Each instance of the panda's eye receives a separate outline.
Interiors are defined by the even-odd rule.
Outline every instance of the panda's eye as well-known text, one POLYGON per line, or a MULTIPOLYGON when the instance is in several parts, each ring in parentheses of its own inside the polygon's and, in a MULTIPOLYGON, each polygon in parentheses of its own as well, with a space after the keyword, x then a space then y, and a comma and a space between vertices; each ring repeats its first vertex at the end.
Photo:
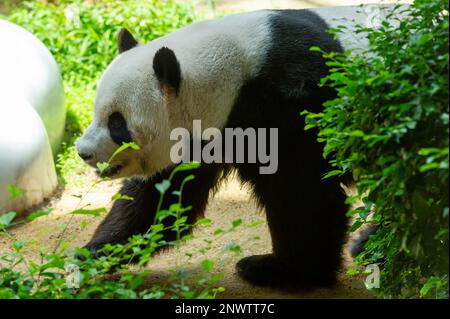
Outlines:
POLYGON ((126 126, 126 122, 123 116, 120 112, 113 112, 109 117, 108 124, 108 128, 111 130, 118 130, 126 126))
POLYGON ((112 139, 116 144, 121 145, 125 142, 127 143, 132 141, 132 134, 128 128, 127 123, 123 115, 119 112, 114 112, 110 114, 108 121, 108 125, 109 133, 112 139))

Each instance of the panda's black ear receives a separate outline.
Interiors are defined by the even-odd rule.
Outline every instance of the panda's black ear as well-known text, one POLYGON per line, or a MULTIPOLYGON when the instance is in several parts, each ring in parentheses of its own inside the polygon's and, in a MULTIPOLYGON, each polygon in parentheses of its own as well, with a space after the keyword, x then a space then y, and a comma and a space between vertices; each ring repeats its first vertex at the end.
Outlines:
POLYGON ((136 46, 137 46, 138 42, 134 39, 133 35, 125 28, 122 28, 119 32, 117 37, 118 41, 118 46, 119 54, 128 50, 136 46))
POLYGON ((153 67, 155 74, 159 81, 162 85, 166 85, 175 90, 175 93, 178 94, 180 86, 181 80, 181 72, 180 65, 178 61, 174 52, 170 49, 166 47, 161 47, 156 53, 153 60, 153 67))

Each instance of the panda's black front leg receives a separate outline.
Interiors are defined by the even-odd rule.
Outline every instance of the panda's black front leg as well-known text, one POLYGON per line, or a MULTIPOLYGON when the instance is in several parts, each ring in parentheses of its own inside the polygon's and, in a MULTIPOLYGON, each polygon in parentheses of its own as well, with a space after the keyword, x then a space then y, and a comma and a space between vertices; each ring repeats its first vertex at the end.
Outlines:
MULTIPOLYGON (((105 244, 109 243, 114 244, 127 242, 128 238, 135 234, 141 234, 146 232, 153 222, 155 216, 160 195, 154 185, 168 178, 174 167, 171 167, 163 171, 146 180, 135 178, 129 179, 125 181, 119 193, 133 198, 132 200, 120 199, 115 202, 109 213, 96 230, 93 237, 85 247, 89 249, 94 256, 98 253, 105 244)), ((188 217, 187 223, 194 223, 197 218, 203 215, 207 202, 210 189, 214 186, 220 176, 221 167, 213 165, 203 165, 199 168, 192 171, 180 172, 176 174, 162 204, 162 208, 167 208, 171 203, 175 203, 178 198, 171 193, 175 190, 179 190, 181 183, 186 176, 191 174, 195 175, 195 179, 186 184, 183 194, 183 206, 192 206, 191 210, 185 213, 188 217)), ((174 240, 176 235, 174 231, 168 231, 164 233, 164 240, 169 241, 174 240)), ((169 217, 163 223, 170 223, 169 217)))
MULTIPOLYGON (((126 243, 128 238, 134 234, 144 233, 150 226, 154 215, 152 211, 156 210, 156 203, 158 202, 159 196, 156 190, 151 187, 160 179, 155 176, 147 181, 135 178, 125 180, 120 190, 120 194, 133 198, 132 200, 120 199, 115 201, 109 213, 97 228, 92 238, 84 247, 89 249, 94 256, 98 255, 104 245, 108 243, 113 244, 126 243)), ((161 175, 161 180, 165 178, 161 175)))

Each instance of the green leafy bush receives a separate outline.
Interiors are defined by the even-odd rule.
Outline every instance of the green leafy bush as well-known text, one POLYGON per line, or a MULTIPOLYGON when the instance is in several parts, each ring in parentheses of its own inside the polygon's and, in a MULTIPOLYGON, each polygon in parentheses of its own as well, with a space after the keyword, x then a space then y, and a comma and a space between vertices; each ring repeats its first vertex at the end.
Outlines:
POLYGON ((35 35, 44 43, 54 56, 61 70, 64 81, 66 97, 67 116, 66 135, 62 149, 57 159, 57 170, 63 181, 79 185, 84 183, 84 179, 79 177, 84 171, 86 167, 77 155, 74 145, 75 141, 90 123, 96 85, 99 77, 106 67, 117 55, 117 48, 116 39, 118 31, 123 27, 128 28, 140 41, 145 42, 155 39, 192 22, 195 18, 191 5, 174 0, 127 0, 123 1, 105 0, 90 2, 79 0, 60 0, 53 3, 41 1, 27 1, 11 11, 4 18, 23 27, 35 35))
POLYGON ((375 30, 359 27, 356 32, 367 32, 370 45, 370 55, 327 55, 331 72, 321 83, 336 88, 339 97, 327 103, 322 113, 314 114, 306 112, 307 128, 319 128, 318 140, 325 143, 324 154, 340 173, 352 171, 359 194, 348 199, 350 204, 362 199, 363 205, 349 212, 349 216, 357 216, 352 231, 365 223, 372 223, 379 226, 377 232, 371 236, 364 252, 356 258, 361 265, 376 264, 381 268, 381 286, 377 291, 383 297, 429 297, 448 298, 449 247, 448 243, 449 179, 449 32, 448 14, 449 5, 447 0, 416 0, 408 10, 399 6, 387 15, 394 19, 401 11, 408 16, 393 24, 383 21, 379 29, 375 30))

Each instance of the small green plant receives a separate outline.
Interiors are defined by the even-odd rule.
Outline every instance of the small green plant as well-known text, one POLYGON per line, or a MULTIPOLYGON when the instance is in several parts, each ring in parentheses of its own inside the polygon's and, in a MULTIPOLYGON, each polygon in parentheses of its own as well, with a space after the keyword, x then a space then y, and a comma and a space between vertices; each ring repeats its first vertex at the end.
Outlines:
MULTIPOLYGON (((387 12, 387 18, 377 30, 359 26, 355 32, 367 34, 370 46, 365 55, 344 54, 325 54, 331 74, 322 80, 322 85, 329 85, 337 89, 338 97, 326 103, 322 113, 306 113, 306 129, 318 128, 318 141, 325 143, 324 154, 336 168, 325 177, 330 177, 350 171, 356 181, 357 195, 347 199, 350 204, 362 201, 363 205, 352 210, 348 214, 357 218, 350 230, 355 230, 365 223, 378 224, 378 229, 365 246, 365 251, 355 259, 360 265, 377 264, 381 270, 381 284, 377 292, 384 297, 421 297, 448 298, 449 252, 449 74, 449 5, 447 0, 416 0, 411 7, 396 6, 392 12, 387 12), (395 21, 401 15, 405 16, 392 24, 388 23, 389 18, 395 21)), ((346 31, 342 27, 334 32, 346 31)), ((317 52, 321 48, 311 48, 317 52)))

